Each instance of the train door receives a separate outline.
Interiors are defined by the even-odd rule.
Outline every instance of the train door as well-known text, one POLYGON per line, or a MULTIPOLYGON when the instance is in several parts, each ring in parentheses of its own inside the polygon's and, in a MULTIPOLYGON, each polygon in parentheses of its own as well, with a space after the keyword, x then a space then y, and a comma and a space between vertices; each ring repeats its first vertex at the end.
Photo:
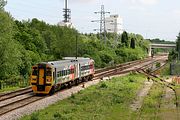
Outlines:
POLYGON ((78 72, 79 74, 78 73, 78 78, 81 78, 81 66, 82 65, 78 64, 78 70, 79 68, 78 72))
POLYGON ((44 85, 44 69, 39 69, 39 83, 37 84, 41 85, 44 85))
POLYGON ((78 64, 75 64, 75 78, 78 78, 79 77, 78 73, 79 75, 79 68, 78 64))
POLYGON ((45 76, 46 69, 46 65, 39 65, 39 76, 38 85, 45 85, 46 75, 45 76))

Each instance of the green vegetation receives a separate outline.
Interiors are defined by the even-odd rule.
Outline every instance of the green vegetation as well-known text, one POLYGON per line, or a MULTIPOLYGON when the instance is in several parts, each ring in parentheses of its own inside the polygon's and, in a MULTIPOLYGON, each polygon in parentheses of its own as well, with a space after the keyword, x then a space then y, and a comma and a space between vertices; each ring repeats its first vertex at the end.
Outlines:
POLYGON ((170 75, 170 64, 169 63, 167 64, 163 67, 164 68, 160 70, 160 75, 165 77, 170 75))
POLYGON ((75 29, 65 27, 61 27, 56 25, 50 25, 42 21, 40 21, 35 18, 31 20, 26 21, 22 21, 14 20, 9 13, 5 12, 3 8, 6 3, 4 0, 0 0, 0 47, 0 70, 0 81, 11 81, 14 77, 22 79, 28 83, 28 78, 30 74, 31 70, 31 66, 39 62, 46 61, 55 60, 59 60, 64 57, 76 55, 76 37, 78 37, 78 56, 83 57, 90 57, 94 59, 96 64, 95 64, 98 68, 112 65, 143 58, 147 55, 147 50, 149 41, 143 39, 141 35, 130 33, 124 32, 121 36, 116 34, 108 33, 107 36, 107 41, 105 45, 99 38, 99 34, 81 34, 75 29), (115 45, 114 39, 117 35, 117 42, 115 45))
POLYGON ((180 60, 180 32, 177 37, 176 44, 176 50, 178 54, 177 53, 178 57, 177 55, 178 60, 180 60))
POLYGON ((58 102, 55 104, 51 105, 45 109, 32 114, 33 115, 23 117, 22 120, 46 120, 44 119, 52 120, 56 119, 60 120, 120 120, 121 118, 124 120, 129 120, 131 117, 132 112, 129 107, 132 100, 136 97, 136 93, 138 89, 140 89, 143 84, 144 80, 146 80, 146 77, 142 75, 132 74, 130 74, 130 75, 122 77, 116 78, 114 78, 110 81, 102 82, 97 85, 93 86, 90 87, 85 90, 73 95, 69 98, 58 102))
POLYGON ((156 62, 156 68, 158 68, 162 65, 161 64, 160 62, 156 62))
POLYGON ((174 49, 170 51, 169 56, 168 56, 169 61, 175 61, 175 60, 180 60, 180 55, 179 55, 180 54, 180 33, 178 35, 176 40, 176 49, 175 50, 174 49), (178 57, 179 56, 179 57, 178 57))
POLYGON ((155 83, 149 92, 149 94, 144 100, 144 102, 142 107, 137 115, 139 117, 142 119, 149 120, 156 120, 160 119, 158 115, 159 111, 160 111, 160 107, 162 95, 164 91, 164 87, 163 89, 162 85, 156 84, 155 83))
POLYGON ((3 89, 0 90, 0 92, 3 92, 14 91, 20 88, 21 87, 15 86, 17 87, 7 87, 3 89))
POLYGON ((155 39, 149 39, 151 43, 162 44, 175 44, 175 42, 171 41, 169 41, 161 40, 157 38, 155 39))

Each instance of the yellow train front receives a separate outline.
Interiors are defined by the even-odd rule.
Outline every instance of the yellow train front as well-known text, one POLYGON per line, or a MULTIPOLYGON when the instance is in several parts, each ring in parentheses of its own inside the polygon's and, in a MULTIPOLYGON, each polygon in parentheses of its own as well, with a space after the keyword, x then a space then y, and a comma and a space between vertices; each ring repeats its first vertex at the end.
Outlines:
POLYGON ((30 80, 32 87, 33 92, 39 94, 37 93, 44 94, 48 94, 50 92, 53 85, 53 69, 50 65, 43 63, 39 64, 38 64, 32 67, 32 72, 30 80))
POLYGON ((32 73, 30 79, 30 84, 31 82, 33 92, 37 94, 49 94, 49 93, 53 94, 56 90, 60 89, 61 86, 65 85, 69 85, 77 83, 82 82, 82 80, 87 81, 85 80, 90 80, 93 78, 95 70, 94 69, 94 60, 89 58, 81 58, 77 59, 72 59, 56 61, 47 62, 43 62, 33 66, 32 69, 32 73))

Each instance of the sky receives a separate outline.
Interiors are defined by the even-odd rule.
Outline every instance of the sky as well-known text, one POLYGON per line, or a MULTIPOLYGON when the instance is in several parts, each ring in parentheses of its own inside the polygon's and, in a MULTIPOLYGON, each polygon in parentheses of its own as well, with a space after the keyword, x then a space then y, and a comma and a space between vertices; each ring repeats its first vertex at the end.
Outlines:
MULTIPOLYGON (((69 0, 69 4, 68 6, 71 10, 71 20, 76 29, 80 32, 85 33, 92 33, 94 28, 99 28, 99 24, 90 22, 93 20, 99 19, 101 16, 93 13, 100 10, 101 5, 105 5, 105 11, 109 12, 112 14, 119 14, 123 19, 123 29, 129 32, 140 34, 144 36, 144 38, 158 38, 172 41, 176 40, 176 37, 180 31, 180 0, 69 0)), ((63 20, 63 14, 62 10, 64 7, 64 0, 7 0, 8 4, 5 6, 5 10, 9 12, 15 19, 22 20, 26 20, 34 18, 37 18, 46 22, 50 24, 56 24, 63 20)), ((109 16, 108 14, 105 16, 109 16)))

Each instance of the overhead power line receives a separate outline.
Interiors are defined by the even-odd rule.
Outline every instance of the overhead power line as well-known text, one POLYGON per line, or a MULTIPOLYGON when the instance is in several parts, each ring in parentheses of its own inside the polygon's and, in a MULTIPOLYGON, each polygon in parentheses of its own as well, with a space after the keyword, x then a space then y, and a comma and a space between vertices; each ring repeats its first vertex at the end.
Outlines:
POLYGON ((101 5, 101 11, 97 12, 93 12, 96 14, 100 14, 100 20, 94 20, 91 22, 99 22, 100 24, 100 29, 93 29, 95 30, 99 30, 100 31, 99 35, 100 33, 100 38, 102 41, 103 39, 106 44, 106 23, 105 14, 109 13, 110 15, 110 12, 106 12, 104 8, 104 5, 101 5))

